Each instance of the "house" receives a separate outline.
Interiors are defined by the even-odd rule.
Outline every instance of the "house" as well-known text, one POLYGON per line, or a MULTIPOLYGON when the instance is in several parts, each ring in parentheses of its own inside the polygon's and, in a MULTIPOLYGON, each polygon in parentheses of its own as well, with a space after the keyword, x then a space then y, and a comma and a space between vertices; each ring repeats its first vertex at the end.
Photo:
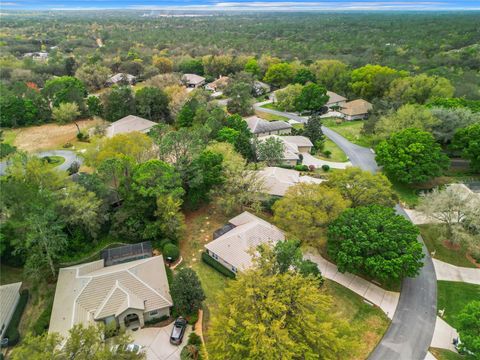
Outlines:
POLYGON ((3 339, 5 333, 11 320, 17 306, 20 296, 20 290, 22 283, 20 282, 4 285, 0 286, 0 339, 3 339))
POLYGON ((118 84, 127 84, 131 85, 135 84, 136 80, 136 77, 130 74, 122 73, 117 73, 109 78, 106 82, 106 86, 110 86, 118 84))
POLYGON ((301 176, 299 172, 295 170, 287 169, 276 167, 267 167, 257 172, 263 181, 265 189, 267 194, 278 196, 284 196, 286 192, 290 187, 295 185, 299 183, 310 183, 321 184, 324 180, 315 178, 307 175, 301 176))
POLYGON ((46 52, 29 52, 31 53, 26 53, 22 56, 25 58, 29 57, 36 61, 44 61, 48 60, 48 53, 46 52))
POLYGON ((373 109, 372 104, 362 99, 358 99, 352 101, 346 102, 339 111, 343 114, 345 119, 349 121, 353 120, 364 119, 368 116, 368 112, 373 109))
POLYGON ((340 95, 330 91, 327 91, 327 95, 329 96, 329 100, 327 101, 326 105, 329 109, 337 107, 342 107, 345 103, 347 99, 344 97, 340 95))
POLYGON ((172 303, 163 259, 161 255, 105 267, 104 259, 61 269, 59 271, 49 328, 50 334, 55 332, 65 337, 73 326, 77 324, 83 324, 87 326, 92 323, 102 322, 106 325, 129 329, 135 329, 144 326, 145 322, 165 316, 169 316, 172 303))
POLYGON ((106 132, 106 137, 112 137, 116 135, 121 134, 128 133, 136 131, 146 133, 151 130, 150 129, 158 124, 152 121, 133 115, 129 115, 125 117, 112 123, 107 127, 106 132))
POLYGON ((201 76, 194 74, 184 74, 182 77, 182 81, 184 85, 188 88, 198 88, 204 85, 205 83, 205 78, 201 76))
POLYGON ((276 135, 282 135, 291 133, 292 125, 284 121, 273 121, 269 122, 256 116, 251 116, 244 119, 247 123, 250 130, 255 136, 276 135))
POLYGON ((263 82, 256 80, 255 80, 253 84, 253 95, 255 96, 259 96, 264 95, 270 92, 271 90, 271 86, 263 82))
POLYGON ((225 231, 216 232, 219 236, 205 246, 207 253, 218 262, 236 274, 239 271, 245 270, 252 266, 252 259, 251 250, 262 244, 270 243, 274 244, 285 239, 285 236, 281 230, 264 220, 248 212, 243 213, 229 220, 229 222, 225 227, 225 231))
POLYGON ((215 92, 217 92, 223 90, 228 85, 230 78, 226 76, 220 76, 219 78, 212 82, 205 85, 205 89, 208 90, 215 92))
POLYGON ((258 137, 258 141, 263 141, 270 137, 274 137, 280 140, 284 143, 284 154, 282 160, 283 164, 294 166, 301 162, 302 158, 302 153, 310 153, 313 145, 309 139, 305 137, 301 136, 286 136, 270 135, 258 137))

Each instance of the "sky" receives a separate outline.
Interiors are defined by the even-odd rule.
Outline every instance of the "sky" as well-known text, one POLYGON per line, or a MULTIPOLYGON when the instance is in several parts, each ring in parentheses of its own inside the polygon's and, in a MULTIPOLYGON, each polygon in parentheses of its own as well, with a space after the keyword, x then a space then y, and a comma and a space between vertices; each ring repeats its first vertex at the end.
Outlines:
POLYGON ((143 10, 172 10, 195 11, 201 10, 206 11, 220 10, 241 11, 249 10, 254 11, 381 11, 404 10, 429 11, 448 10, 480 10, 480 0, 427 0, 423 1, 403 0, 335 0, 327 1, 289 0, 266 0, 260 1, 250 0, 123 0, 0 0, 0 10, 75 10, 120 9, 143 10))

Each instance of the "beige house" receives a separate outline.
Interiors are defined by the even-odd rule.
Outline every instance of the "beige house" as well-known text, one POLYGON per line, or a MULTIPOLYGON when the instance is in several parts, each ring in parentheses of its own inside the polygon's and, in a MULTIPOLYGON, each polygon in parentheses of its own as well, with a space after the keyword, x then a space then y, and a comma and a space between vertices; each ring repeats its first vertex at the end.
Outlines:
POLYGON ((106 132, 106 137, 112 137, 119 134, 123 134, 132 132, 136 131, 146 133, 153 127, 158 124, 154 122, 134 115, 129 115, 125 117, 112 123, 107 127, 106 132))
POLYGON ((263 141, 271 137, 277 138, 283 142, 284 146, 284 154, 282 160, 284 164, 293 166, 300 162, 302 158, 301 155, 303 153, 310 153, 313 146, 312 142, 307 137, 299 136, 286 136, 270 135, 258 137, 258 141, 263 141))
POLYGON ((327 91, 327 95, 329 96, 329 100, 327 101, 326 106, 330 109, 333 107, 341 107, 345 104, 347 99, 344 97, 340 95, 330 91, 327 91))
POLYGON ((275 226, 260 218, 248 212, 243 213, 231 219, 227 225, 227 231, 209 243, 205 245, 206 250, 209 255, 228 269, 235 273, 239 271, 245 270, 252 266, 252 256, 249 252, 261 244, 269 243, 274 244, 285 239, 283 232, 275 226))
POLYGON ((295 185, 299 183, 313 183, 318 184, 323 182, 324 180, 315 178, 307 175, 301 176, 299 172, 295 170, 287 169, 276 167, 267 167, 257 172, 263 181, 265 193, 272 195, 279 196, 284 196, 286 192, 290 187, 295 185))
POLYGON ((250 130, 255 136, 278 135, 283 135, 291 133, 292 125, 284 121, 267 121, 256 116, 251 116, 244 119, 247 123, 250 130))
POLYGON ((136 83, 136 77, 130 74, 124 73, 117 73, 109 78, 106 82, 106 85, 109 86, 115 85, 123 82, 131 85, 136 83))
POLYGON ((364 119, 368 117, 368 112, 373 109, 372 104, 362 99, 358 99, 348 102, 346 102, 339 111, 343 114, 345 119, 349 121, 354 120, 364 119))
POLYGON ((121 328, 136 328, 143 327, 146 321, 161 317, 170 314, 170 308, 173 304, 170 294, 163 258, 158 256, 143 259, 106 267, 103 260, 88 263, 60 269, 50 321, 49 333, 55 332, 67 337, 70 329, 76 324, 82 324, 86 325, 96 322, 102 322, 108 325, 112 323, 121 328))
POLYGON ((13 283, 0 286, 0 339, 3 339, 5 333, 17 306, 20 296, 20 289, 23 283, 19 282, 17 283, 13 283))
POLYGON ((204 85, 205 83, 205 78, 201 76, 194 74, 184 74, 182 77, 182 81, 184 85, 188 88, 198 88, 204 85))

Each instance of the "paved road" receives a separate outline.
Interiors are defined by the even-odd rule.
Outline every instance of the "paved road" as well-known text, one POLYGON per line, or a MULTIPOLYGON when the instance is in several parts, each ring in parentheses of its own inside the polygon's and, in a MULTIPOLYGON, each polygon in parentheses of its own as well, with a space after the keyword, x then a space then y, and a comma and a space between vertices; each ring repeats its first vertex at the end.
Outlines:
MULTIPOLYGON (((66 159, 65 160, 64 163, 55 168, 59 170, 67 171, 71 164, 75 161, 79 162, 81 164, 83 163, 83 159, 77 156, 76 152, 69 150, 53 150, 49 151, 45 151, 37 153, 36 156, 40 157, 51 156, 60 156, 66 159)), ((4 161, 0 163, 0 176, 5 174, 8 166, 8 162, 4 161)))
MULTIPOLYGON (((416 278, 406 278, 403 282, 399 302, 390 326, 382 339, 370 356, 368 360, 424 360, 427 355, 428 349, 432 341, 436 320, 437 285, 435 271, 432 260, 420 236, 418 239, 422 244, 425 255, 423 267, 416 278)), ((353 165, 372 172, 376 172, 378 167, 375 161, 375 156, 372 150, 354 144, 327 127, 323 127, 324 134, 334 142, 346 153, 353 165)), ((297 115, 295 117, 291 114, 273 110, 261 108, 262 111, 288 117, 305 123, 305 119, 297 115)), ((409 217, 398 204, 396 209, 399 214, 409 217)))

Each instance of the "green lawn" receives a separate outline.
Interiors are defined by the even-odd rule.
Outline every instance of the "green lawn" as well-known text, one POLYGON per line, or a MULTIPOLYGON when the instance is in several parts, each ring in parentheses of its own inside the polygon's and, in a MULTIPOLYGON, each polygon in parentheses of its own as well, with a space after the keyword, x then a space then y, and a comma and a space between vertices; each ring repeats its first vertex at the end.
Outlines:
POLYGON ((282 111, 284 111, 278 108, 276 103, 268 103, 263 105, 260 107, 274 110, 282 111))
POLYGON ((15 130, 9 129, 5 129, 7 130, 3 130, 4 143, 6 143, 13 146, 14 144, 15 139, 17 135, 17 133, 15 130))
POLYGON ((461 355, 452 351, 444 349, 436 348, 429 348, 430 352, 434 355, 437 360, 475 360, 474 356, 469 356, 461 355))
POLYGON ((440 224, 423 224, 418 226, 424 241, 430 253, 435 252, 435 258, 437 259, 457 266, 475 268, 476 266, 466 258, 466 252, 464 248, 454 249, 445 246, 444 225, 440 224))
POLYGON ((372 136, 361 134, 364 125, 364 121, 359 120, 357 121, 345 121, 341 122, 331 118, 327 118, 322 121, 324 125, 330 128, 344 137, 353 143, 363 146, 368 147, 372 147, 373 141, 374 140, 372 136))
POLYGON ((260 111, 256 111, 255 115, 265 120, 270 121, 284 121, 288 122, 289 119, 286 117, 280 115, 272 114, 260 111))
POLYGON ((346 154, 332 141, 328 139, 326 139, 323 151, 330 151, 331 153, 330 157, 326 157, 325 155, 321 153, 317 153, 316 156, 317 157, 324 160, 328 161, 339 162, 344 162, 348 161, 348 158, 346 154))
POLYGON ((437 309, 441 310, 445 309, 445 311, 443 319, 448 323, 455 328, 458 328, 458 323, 457 316, 469 302, 480 299, 480 285, 469 284, 467 283, 443 281, 438 281, 437 294, 437 309))

